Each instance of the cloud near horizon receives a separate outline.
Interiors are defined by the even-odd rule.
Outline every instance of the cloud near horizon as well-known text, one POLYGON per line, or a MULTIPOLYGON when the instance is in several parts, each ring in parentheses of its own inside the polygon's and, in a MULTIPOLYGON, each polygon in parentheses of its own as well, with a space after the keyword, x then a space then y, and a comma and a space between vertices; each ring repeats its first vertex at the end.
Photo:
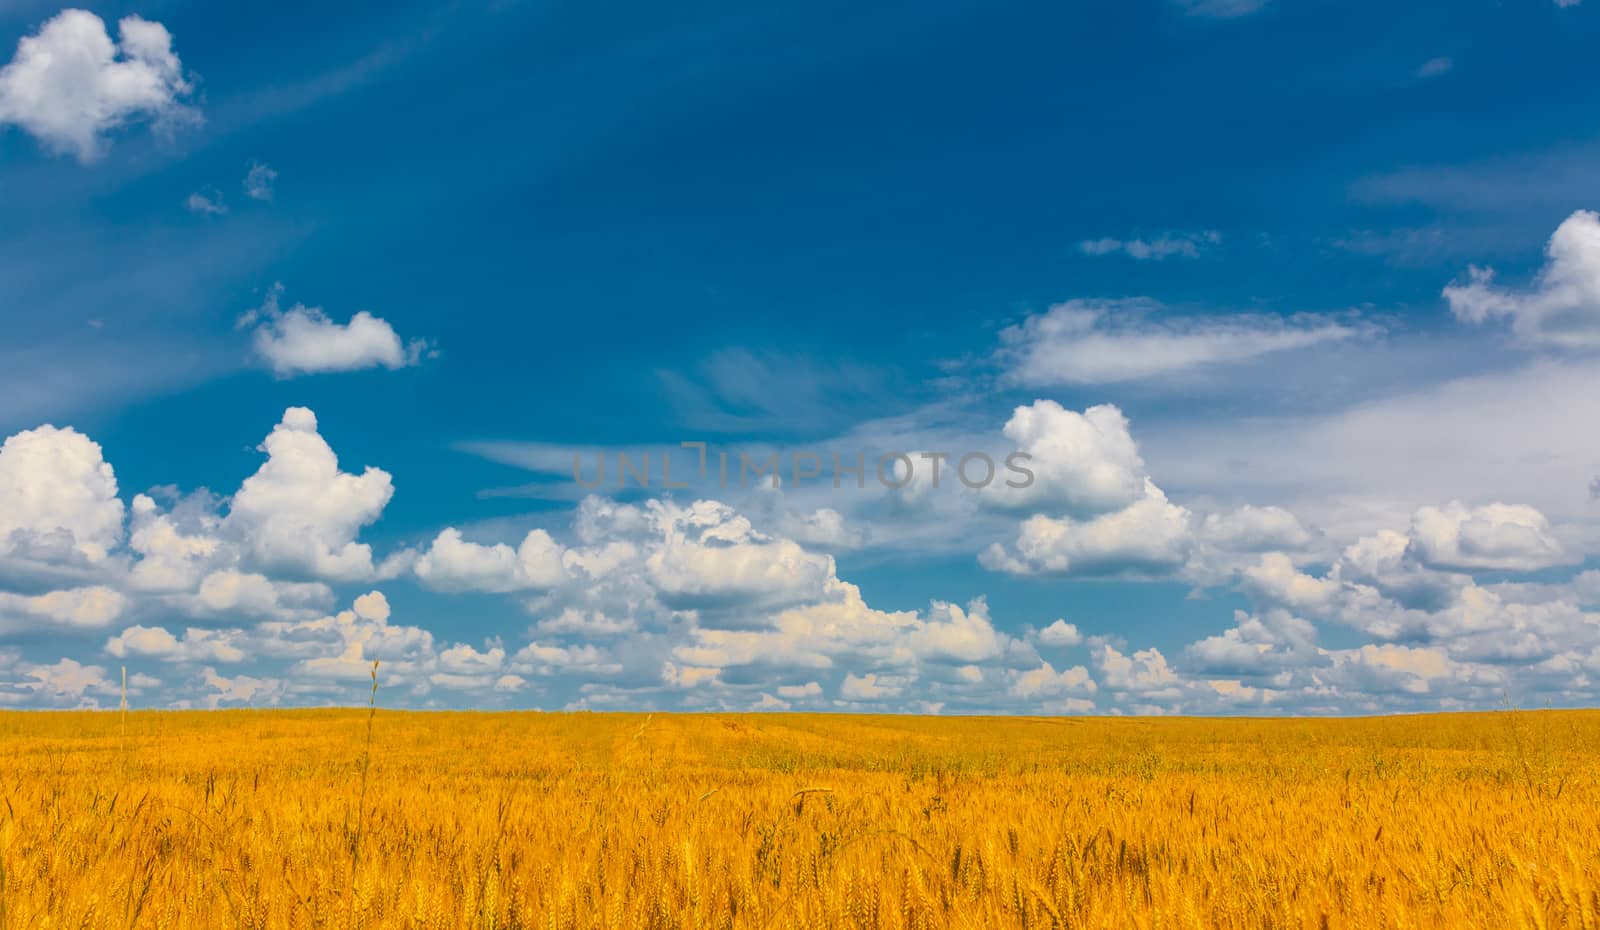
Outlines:
POLYGON ((582 500, 562 530, 534 529, 507 541, 446 525, 425 542, 379 553, 359 535, 380 520, 396 488, 383 469, 344 470, 310 409, 289 408, 260 447, 266 461, 227 498, 205 492, 136 494, 127 505, 98 444, 74 430, 43 427, 12 436, 0 451, 0 577, 0 631, 9 636, 54 631, 84 644, 70 657, 13 658, 0 672, 0 701, 16 706, 88 706, 113 698, 107 662, 126 663, 141 677, 140 702, 206 706, 342 702, 378 658, 400 705, 466 700, 477 706, 697 709, 840 709, 1026 713, 1274 712, 1341 713, 1492 706, 1508 690, 1526 701, 1590 699, 1600 664, 1600 617, 1586 611, 1600 583, 1541 581, 1543 572, 1581 562, 1563 529, 1526 504, 1420 504, 1409 524, 1351 540, 1323 540, 1292 513, 1272 506, 1210 511, 1170 501, 1148 472, 1126 416, 1113 406, 1074 411, 1042 399, 1018 409, 1000 431, 1036 455, 1039 490, 1010 503, 980 502, 1018 521, 1011 539, 973 540, 973 554, 1000 579, 1008 574, 1163 579, 1241 595, 1252 605, 1223 630, 1199 630, 1177 655, 1058 620, 1043 629, 997 622, 983 597, 958 604, 932 596, 919 610, 877 608, 840 572, 832 554, 762 527, 763 515, 709 499, 582 500), (391 593, 413 586, 445 598, 506 598, 526 615, 526 625, 475 639, 451 638, 423 619, 398 619, 391 593), (1323 645, 1328 626, 1364 639, 1353 645, 1323 645))

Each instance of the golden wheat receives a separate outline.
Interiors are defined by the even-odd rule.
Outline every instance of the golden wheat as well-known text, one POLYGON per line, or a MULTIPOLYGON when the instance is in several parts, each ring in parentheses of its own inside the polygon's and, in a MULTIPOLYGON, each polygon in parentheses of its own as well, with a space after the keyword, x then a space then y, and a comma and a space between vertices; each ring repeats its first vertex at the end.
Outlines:
POLYGON ((1020 927, 1157 928, 1600 927, 1600 712, 1498 714, 1353 720, 943 719, 839 716, 410 714, 363 710, 129 714, 124 729, 112 713, 0 714, 0 928, 517 928, 1020 927))

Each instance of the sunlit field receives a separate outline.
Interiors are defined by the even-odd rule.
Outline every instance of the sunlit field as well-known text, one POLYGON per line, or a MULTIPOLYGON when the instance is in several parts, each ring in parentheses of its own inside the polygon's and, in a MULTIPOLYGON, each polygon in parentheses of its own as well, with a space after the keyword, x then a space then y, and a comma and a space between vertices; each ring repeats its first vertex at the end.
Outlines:
POLYGON ((1515 713, 1352 720, 960 719, 798 715, 417 714, 362 710, 0 714, 0 927, 39 927, 674 927, 1599 927, 1600 916, 1600 712, 1515 713))

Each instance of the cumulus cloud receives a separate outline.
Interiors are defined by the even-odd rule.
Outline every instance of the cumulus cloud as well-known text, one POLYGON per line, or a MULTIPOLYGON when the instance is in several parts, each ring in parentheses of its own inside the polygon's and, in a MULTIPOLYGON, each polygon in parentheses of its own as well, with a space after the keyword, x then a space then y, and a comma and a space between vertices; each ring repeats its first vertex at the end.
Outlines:
POLYGON ((10 63, 0 70, 0 125, 16 125, 35 137, 49 151, 73 155, 81 162, 92 162, 103 154, 108 134, 120 127, 144 120, 162 126, 199 118, 184 102, 194 89, 172 47, 172 36, 162 24, 129 15, 118 22, 118 38, 114 42, 101 18, 85 10, 67 9, 43 24, 38 33, 22 38, 10 63))
POLYGON ((129 582, 136 589, 144 591, 186 591, 194 589, 209 565, 223 557, 225 546, 220 536, 221 519, 216 512, 216 502, 207 494, 197 495, 180 502, 175 509, 165 512, 151 495, 137 494, 132 503, 128 548, 139 557, 130 571, 129 582))
POLYGON ((1155 484, 1147 482, 1144 497, 1123 509, 1084 521, 1037 514, 1023 521, 1017 538, 1010 550, 996 542, 983 552, 979 561, 988 569, 1022 575, 1047 574, 1105 577, 1140 577, 1165 575, 1181 567, 1189 558, 1193 543, 1190 512, 1170 502, 1155 484))
POLYGON ((1129 656, 1108 643, 1101 643, 1092 652, 1092 658, 1103 685, 1111 690, 1131 692, 1147 696, 1176 695, 1179 690, 1180 679, 1159 650, 1154 648, 1136 651, 1129 656))
POLYGON ((1229 512, 1208 514, 1198 528, 1198 534, 1206 543, 1234 552, 1257 552, 1300 549, 1311 543, 1314 537, 1295 515, 1285 509, 1273 506, 1261 507, 1246 505, 1229 512))
POLYGON ((135 625, 110 638, 105 645, 106 652, 116 658, 149 657, 171 662, 201 662, 240 663, 248 656, 236 643, 242 637, 238 631, 216 631, 197 628, 186 629, 180 639, 164 628, 135 625))
POLYGON ((45 703, 53 705, 95 707, 99 705, 97 697, 111 697, 119 692, 108 678, 103 666, 85 665, 68 657, 51 664, 33 666, 25 671, 25 678, 20 687, 31 692, 45 703))
POLYGON ((329 616, 303 621, 268 621, 256 627, 257 648, 295 661, 290 667, 291 677, 325 687, 343 682, 360 681, 369 677, 373 661, 380 661, 387 670, 387 676, 396 683, 413 683, 436 671, 437 650, 433 634, 424 628, 390 623, 392 612, 386 597, 375 590, 355 599, 352 607, 329 616))
POLYGON ((1038 632, 1038 640, 1043 645, 1057 648, 1077 646, 1083 642, 1083 636, 1075 625, 1067 622, 1063 619, 1058 619, 1038 632))
POLYGON ((965 609, 950 603, 934 602, 926 617, 911 626, 905 639, 906 645, 920 660, 951 663, 975 663, 991 661, 1002 656, 1007 649, 1008 637, 996 630, 990 617, 987 602, 980 598, 969 603, 965 609))
POLYGON ((1549 521, 1538 510, 1527 506, 1496 503, 1470 509, 1457 501, 1443 507, 1422 507, 1414 515, 1410 535, 1411 545, 1419 561, 1427 567, 1451 570, 1496 570, 1526 572, 1582 561, 1567 553, 1560 541, 1552 536, 1549 521))
POLYGON ((112 466, 103 458, 101 447, 75 430, 44 426, 14 434, 0 446, 0 556, 58 544, 92 562, 101 561, 122 540, 124 511, 112 466))
POLYGON ((1333 651, 1327 654, 1333 664, 1333 672, 1326 677, 1342 681, 1363 693, 1397 691, 1421 695, 1430 693, 1438 681, 1460 682, 1474 675, 1490 686, 1501 679, 1497 673, 1485 670, 1470 670, 1455 662, 1441 649, 1390 644, 1367 644, 1355 649, 1333 651))
POLYGON ((333 591, 324 583, 275 580, 259 573, 224 569, 206 575, 191 599, 185 603, 193 613, 218 615, 238 614, 266 618, 291 619, 316 612, 333 601, 333 591))
MULTIPOLYGON (((536 667, 527 649, 508 659, 506 649, 493 639, 481 646, 464 643, 441 644, 428 629, 393 622, 392 608, 384 594, 373 591, 356 598, 348 609, 324 616, 293 620, 268 620, 252 626, 214 629, 188 627, 180 636, 160 626, 132 625, 106 641, 105 652, 115 658, 133 661, 146 659, 192 666, 204 663, 203 682, 220 693, 209 695, 207 703, 275 703, 290 699, 321 700, 354 694, 351 685, 368 680, 374 660, 381 662, 386 685, 418 696, 440 689, 453 692, 504 693, 518 691, 527 683, 514 673, 531 673, 536 667), (210 663, 255 667, 264 661, 276 664, 277 673, 270 677, 246 675, 229 678, 218 674, 210 663)), ((601 667, 600 652, 591 648, 560 652, 568 669, 587 658, 592 666, 601 667)))
POLYGON ((1148 239, 1142 238, 1125 239, 1103 238, 1081 241, 1078 246, 1083 255, 1102 256, 1121 254, 1139 261, 1158 261, 1173 257, 1198 258, 1203 251, 1220 243, 1221 235, 1213 230, 1199 233, 1170 233, 1148 239))
POLYGON ((716 608, 730 599, 743 607, 755 605, 774 607, 814 600, 823 594, 834 577, 833 558, 809 552, 793 540, 768 536, 755 531, 749 520, 727 505, 714 501, 698 501, 683 509, 662 503, 652 503, 652 512, 661 531, 661 540, 645 561, 654 587, 667 602, 682 607, 716 608))
POLYGON ((1185 656, 1191 666, 1206 675, 1265 676, 1291 668, 1302 668, 1321 663, 1317 645, 1317 632, 1314 624, 1281 608, 1273 608, 1258 616, 1236 611, 1234 627, 1220 634, 1204 638, 1186 647, 1185 656))
POLYGON ((1080 412, 1065 409, 1053 400, 1039 400, 1030 405, 1017 407, 1004 427, 1003 434, 1030 458, 1025 466, 1033 473, 1033 483, 1020 489, 993 483, 990 501, 996 505, 1013 509, 1045 509, 1081 516, 1099 514, 1128 507, 1143 496, 1147 479, 1145 464, 1132 437, 1127 419, 1115 405, 1099 405, 1080 412))
POLYGON ((203 699, 205 705, 214 709, 223 705, 272 706, 278 705, 288 696, 289 690, 285 681, 273 678, 259 678, 241 674, 231 677, 221 675, 214 668, 208 667, 202 670, 200 681, 210 691, 203 699))
POLYGON ((609 659, 606 653, 594 645, 578 644, 562 646, 534 641, 520 648, 511 658, 510 667, 519 674, 548 676, 560 672, 576 672, 612 675, 621 671, 621 666, 609 659))
POLYGON ((797 700, 814 699, 822 696, 823 690, 820 684, 814 680, 800 685, 788 685, 780 686, 777 690, 779 696, 791 700, 797 700))
POLYGON ((1058 671, 1047 661, 1035 668, 1011 673, 1009 690, 1013 696, 1027 700, 1055 697, 1071 694, 1085 695, 1097 692, 1097 686, 1085 667, 1076 666, 1058 671))
POLYGON ((1580 209, 1559 225, 1547 244, 1545 264, 1528 289, 1506 289, 1495 286, 1493 269, 1472 267, 1466 281, 1449 285, 1442 292, 1456 318, 1475 325, 1504 319, 1517 339, 1529 344, 1575 349, 1600 348, 1600 213, 1580 209))
POLYGON ((1189 316, 1164 315, 1162 305, 1143 299, 1122 300, 1074 300, 1059 304, 1002 331, 998 359, 1008 383, 1029 387, 1123 383, 1184 373, 1208 366, 1242 362, 1265 355, 1349 340, 1372 332, 1371 326, 1320 315, 1276 316, 1269 315, 1189 316))
POLYGON ((1579 606, 1592 598, 1581 578, 1565 584, 1522 583, 1482 586, 1470 571, 1533 572, 1573 562, 1535 509, 1498 504, 1477 508, 1455 505, 1419 508, 1407 533, 1383 530, 1349 544, 1321 577, 1297 568, 1284 553, 1268 553, 1241 574, 1245 592, 1267 609, 1238 623, 1236 630, 1195 644, 1189 654, 1199 667, 1223 673, 1278 667, 1325 668, 1314 680, 1298 679, 1303 687, 1340 687, 1351 693, 1382 694, 1433 694, 1415 676, 1399 678, 1381 668, 1401 658, 1426 659, 1435 653, 1448 659, 1456 676, 1448 699, 1477 707, 1495 684, 1507 684, 1507 663, 1518 665, 1516 677, 1523 688, 1545 689, 1554 677, 1582 687, 1575 668, 1561 660, 1600 645, 1600 620, 1579 606), (1287 632, 1304 624, 1298 616, 1340 624, 1379 640, 1373 647, 1425 645, 1432 652, 1319 652, 1320 660, 1310 657, 1311 632, 1305 628, 1291 638, 1287 632))
POLYGON ((128 600, 122 593, 106 586, 87 587, 54 591, 34 596, 25 596, 0 592, 0 623, 8 616, 36 622, 30 623, 12 621, 8 626, 37 629, 51 625, 72 628, 103 628, 118 619, 127 607, 128 600))
POLYGON ((341 471, 335 453, 318 431, 316 414, 305 408, 290 408, 260 447, 268 459, 255 474, 245 480, 233 498, 224 526, 242 540, 249 555, 263 565, 297 569, 325 579, 362 580, 376 575, 370 546, 355 541, 360 529, 378 519, 395 491, 389 473, 369 466, 359 475, 341 471))
POLYGON ((889 678, 881 678, 878 674, 869 672, 863 675, 847 674, 840 688, 841 697, 851 701, 871 701, 900 694, 899 683, 889 678))
POLYGON ((1021 575, 1046 574, 1098 577, 1150 577, 1173 573, 1188 561, 1195 547, 1194 518, 1187 509, 1171 502, 1149 476, 1123 412, 1111 405, 1099 405, 1078 413, 1047 399, 1016 408, 1003 433, 1029 455, 1028 467, 1035 477, 1031 487, 994 489, 989 496, 990 504, 1033 512, 1020 523, 1015 541, 1009 547, 996 541, 982 551, 978 560, 987 569, 1021 575))
POLYGON ((465 541, 459 529, 447 528, 440 533, 414 563, 413 571, 425 585, 440 591, 475 591, 501 593, 552 588, 567 577, 563 548, 544 530, 530 531, 516 550, 505 544, 481 545, 465 541))
POLYGON ((298 304, 285 311, 280 308, 282 285, 277 285, 269 293, 262 306, 245 314, 239 321, 239 328, 253 328, 253 347, 279 378, 310 374, 354 371, 381 367, 394 370, 418 364, 429 351, 429 344, 420 338, 405 342, 388 322, 365 311, 357 312, 346 324, 333 320, 322 309, 298 304))
MULTIPOLYGON (((1155 486, 1123 414, 1112 406, 1076 412, 1044 400, 1018 410, 1008 423, 1011 441, 1039 452, 1037 488, 1010 544, 990 547, 983 563, 1003 571, 1073 577, 1176 578, 1197 585, 1198 596, 1233 586, 1251 602, 1223 631, 1199 634, 1171 663, 1160 649, 1094 635, 1060 619, 1039 630, 996 620, 982 597, 959 604, 934 599, 922 610, 883 610, 840 574, 835 560, 723 501, 584 499, 565 528, 555 524, 500 542, 446 527, 422 548, 379 562, 357 536, 383 513, 394 486, 383 471, 344 472, 310 411, 291 407, 261 447, 268 459, 230 498, 162 487, 133 497, 125 528, 112 472, 91 441, 68 431, 22 433, 0 451, 0 469, 28 502, 43 487, 55 507, 1 510, 28 557, 65 559, 79 580, 0 591, 0 635, 30 633, 27 649, 100 630, 92 642, 167 700, 252 705, 359 701, 375 659, 398 703, 530 704, 553 700, 581 707, 657 706, 704 710, 859 705, 930 712, 1341 712, 1482 706, 1508 690, 1526 702, 1583 702, 1600 665, 1600 591, 1592 579, 1481 582, 1474 572, 1535 573, 1578 563, 1584 540, 1528 505, 1452 503, 1414 509, 1410 521, 1346 541, 1278 507, 1243 505, 1196 516, 1155 486), (333 613, 333 582, 397 579, 404 577, 440 593, 498 593, 530 614, 528 625, 473 642, 447 641, 435 624, 397 621, 388 596, 373 590, 333 613), (1345 627, 1334 648, 1319 645, 1319 623, 1345 627), (1062 667, 1059 651, 1087 645, 1086 663, 1062 667), (182 676, 144 674, 160 666, 181 670, 182 676)), ((92 704, 116 693, 92 665, 29 662, 0 654, 0 702, 36 706, 92 704)), ((984 499, 973 511, 998 523, 1009 512, 984 499)))

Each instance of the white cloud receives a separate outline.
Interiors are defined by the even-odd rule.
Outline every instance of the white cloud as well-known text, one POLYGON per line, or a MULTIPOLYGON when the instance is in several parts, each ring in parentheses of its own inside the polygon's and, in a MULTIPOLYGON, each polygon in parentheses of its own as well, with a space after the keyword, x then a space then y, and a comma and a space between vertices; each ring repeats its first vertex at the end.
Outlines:
POLYGON ((439 652, 439 667, 443 672, 460 675, 480 675, 498 671, 504 664, 506 656, 504 649, 497 646, 481 651, 467 644, 458 644, 439 652))
POLYGON ((1190 645, 1184 653, 1191 665, 1207 675, 1263 676, 1289 668, 1297 668, 1319 664, 1316 628, 1312 623, 1281 608, 1273 608, 1258 616, 1236 611, 1234 627, 1220 634, 1204 638, 1190 645))
POLYGON ((150 121, 160 126, 199 118, 183 101, 194 90, 172 48, 171 36, 163 25, 130 15, 119 22, 119 38, 114 42, 100 17, 84 10, 68 9, 46 22, 36 34, 22 38, 10 63, 0 70, 0 125, 14 124, 31 134, 50 151, 74 155, 80 162, 90 162, 102 155, 107 134, 135 121, 150 121))
POLYGON ((1151 300, 1071 300, 1001 331, 1002 347, 998 354, 1007 382, 1030 387, 1121 383, 1189 372, 1207 366, 1241 362, 1265 355, 1353 339, 1373 331, 1370 326, 1320 315, 1279 316, 1257 315, 1162 316, 1163 307, 1151 300))
POLYGON ((1258 564, 1244 570, 1245 588, 1275 603, 1280 603, 1297 610, 1319 611, 1328 609, 1341 591, 1339 579, 1320 579, 1300 571, 1289 557, 1282 553, 1268 553, 1262 556, 1258 564))
POLYGON ((358 312, 346 323, 337 323, 320 309, 297 304, 286 311, 280 309, 281 284, 271 290, 262 306, 244 315, 239 322, 240 328, 253 327, 253 344, 257 353, 279 377, 362 370, 381 367, 394 370, 418 364, 429 350, 427 342, 418 338, 405 343, 388 322, 365 311, 358 312))
POLYGON ((939 662, 968 663, 991 661, 1004 655, 1009 639, 995 629, 989 615, 987 603, 981 598, 970 603, 965 610, 954 604, 934 602, 925 619, 911 626, 905 638, 906 645, 920 659, 939 662))
POLYGON ((716 668, 681 666, 668 661, 662 665, 662 680, 671 687, 680 688, 691 688, 701 685, 715 682, 719 679, 721 670, 716 668))
POLYGON ((119 691, 107 677, 105 669, 100 666, 82 664, 70 658, 64 658, 52 664, 33 666, 27 670, 21 687, 32 692, 46 703, 58 705, 99 706, 95 696, 110 697, 119 691))
POLYGON ((141 493, 133 498, 129 543, 129 549, 141 556, 131 569, 129 580, 132 587, 144 591, 192 591, 208 565, 222 557, 224 545, 219 536, 221 519, 215 512, 215 502, 206 495, 181 502, 175 511, 164 512, 152 497, 141 493))
POLYGON ((1036 514, 1022 522, 1018 537, 1010 551, 996 542, 983 552, 979 560, 988 569, 1022 575, 1046 574, 1109 577, 1147 577, 1168 574, 1180 568, 1189 558, 1193 543, 1190 514, 1185 508, 1171 503, 1155 484, 1147 482, 1144 497, 1126 508, 1085 521, 1036 514))
POLYGON ((11 435, 0 448, 0 556, 59 542, 93 563, 101 560, 122 540, 124 511, 112 466, 103 459, 101 447, 74 430, 45 426, 11 435))
POLYGON ((1101 681, 1108 689, 1143 694, 1175 693, 1179 684, 1179 678, 1160 651, 1155 648, 1137 651, 1130 655, 1125 654, 1109 644, 1102 643, 1091 653, 1094 663, 1101 676, 1101 681))
POLYGON ((1565 551, 1561 543, 1551 535, 1549 522, 1537 509, 1522 505, 1492 504, 1470 509, 1457 501, 1443 508, 1423 507, 1417 511, 1411 526, 1411 543, 1420 562, 1427 567, 1451 570, 1495 570, 1528 572, 1581 561, 1565 551))
MULTIPOLYGON (((396 622, 387 597, 374 590, 331 615, 332 589, 302 576, 361 581, 381 573, 357 534, 382 513, 393 486, 385 473, 344 474, 309 411, 291 408, 263 446, 268 460, 232 500, 163 488, 134 497, 125 546, 120 518, 82 532, 102 541, 93 563, 55 517, 21 535, 31 551, 71 558, 81 580, 0 592, 0 635, 99 628, 104 654, 130 664, 205 667, 197 704, 362 701, 374 659, 395 704, 568 702, 585 707, 663 706, 702 710, 825 706, 829 698, 890 709, 956 712, 1346 712, 1482 706, 1508 691, 1524 702, 1588 702, 1600 660, 1600 589, 1587 578, 1480 583, 1473 572, 1542 572, 1576 563, 1587 550, 1581 533, 1528 505, 1454 503, 1408 509, 1377 532, 1311 531, 1286 507, 1243 505, 1197 518, 1154 485, 1122 412, 1110 406, 1077 413, 1042 401, 1018 411, 1014 439, 1051 452, 1038 467, 1043 490, 1010 548, 995 547, 984 560, 991 567, 1027 573, 1184 579, 1203 595, 1234 586, 1253 603, 1220 632, 1198 633, 1174 664, 1156 649, 1095 636, 1063 620, 1013 636, 979 597, 962 606, 934 599, 924 611, 878 609, 838 573, 835 562, 722 502, 584 500, 570 527, 525 532, 519 542, 470 542, 454 528, 383 563, 436 590, 502 593, 532 616, 521 636, 509 629, 481 642, 444 642, 428 626, 396 622), (1059 669, 1038 654, 1087 643, 1088 666, 1059 669), (1318 623, 1347 627, 1337 650, 1318 647, 1318 623), (200 617, 185 630, 158 617, 200 617)), ((92 666, 28 663, 15 651, 0 654, 0 703, 66 707, 115 696, 92 666)), ((116 504, 116 481, 89 440, 60 431, 80 468, 48 466, 50 475, 105 475, 84 501, 116 504)), ((190 701, 193 685, 149 683, 166 700, 190 701)), ((1000 511, 973 502, 974 513, 999 533, 1000 511)), ((0 455, 0 465, 16 466, 18 444, 0 455)))
POLYGON ((835 509, 823 507, 807 513, 796 513, 785 510, 778 513, 774 522, 778 532, 802 545, 819 547, 825 549, 849 549, 861 545, 866 535, 847 526, 845 518, 835 509))
POLYGON ((340 471, 337 457, 318 431, 318 422, 311 410, 290 407, 260 448, 269 458, 254 475, 245 480, 233 499, 224 527, 240 536, 249 555, 264 565, 298 569, 330 580, 363 580, 376 575, 370 546, 355 541, 361 528, 379 519, 394 491, 389 473, 369 466, 360 476, 340 471))
POLYGON ((1203 251, 1221 242, 1221 235, 1213 230, 1199 233, 1165 234, 1150 239, 1140 238, 1127 239, 1103 238, 1079 242, 1079 250, 1086 255, 1103 256, 1120 253, 1139 261, 1162 260, 1173 257, 1198 258, 1203 251))
POLYGON ((560 671, 583 671, 610 674, 621 670, 619 666, 609 661, 605 653, 593 645, 577 644, 565 647, 531 642, 520 649, 512 656, 510 667, 520 674, 548 675, 560 671))
POLYGON ((890 679, 882 679, 875 673, 867 673, 859 676, 852 673, 847 675, 840 688, 841 696, 850 701, 870 701, 897 695, 901 688, 890 679))
POLYGON ((25 596, 0 592, 0 618, 7 614, 18 615, 40 621, 47 625, 82 628, 102 628, 112 623, 122 615, 128 604, 128 599, 120 592, 105 586, 87 587, 54 591, 34 596, 25 596))
POLYGON ((1246 505, 1230 512, 1208 514, 1198 529, 1199 536, 1208 544, 1233 552, 1260 552, 1272 550, 1299 549, 1311 543, 1313 537, 1295 515, 1282 508, 1272 506, 1260 507, 1246 505))
POLYGON ((457 644, 439 652, 435 665, 438 670, 429 675, 427 680, 431 684, 451 690, 460 691, 518 690, 526 682, 518 676, 500 674, 506 660, 505 650, 497 645, 481 650, 467 644, 457 644))
POLYGON ((269 201, 273 198, 275 183, 279 173, 267 165, 257 162, 252 162, 248 167, 247 173, 242 183, 245 194, 252 199, 263 201, 269 201))
POLYGON ((1177 5, 1192 16, 1220 19, 1231 19, 1247 15, 1262 10, 1270 0, 1173 0, 1177 5))
POLYGON ((226 569, 207 574, 188 603, 192 611, 203 614, 240 614, 265 618, 292 619, 315 613, 332 602, 334 593, 326 584, 273 580, 262 574, 226 569))
POLYGON ((1013 696, 1026 700, 1054 697, 1070 694, 1093 694, 1099 689, 1085 667, 1078 666, 1056 671, 1050 663, 1045 662, 1036 668, 1012 674, 1009 691, 1013 696))
POLYGON ((236 644, 241 637, 238 631, 218 631, 193 628, 186 629, 181 639, 163 628, 135 625, 110 638, 105 645, 106 652, 116 658, 150 657, 173 662, 206 662, 237 663, 245 661, 248 654, 236 644))
POLYGON ((1276 501, 1334 538, 1354 538, 1408 519, 1418 504, 1451 500, 1504 500, 1533 506, 1558 524, 1591 522, 1596 512, 1588 490, 1600 458, 1600 432, 1589 428, 1587 411, 1600 407, 1600 367, 1575 359, 1568 361, 1545 361, 1427 384, 1324 413, 1264 416, 1253 410, 1236 415, 1170 420, 1141 429, 1140 449, 1164 484, 1225 501, 1276 501))
POLYGON ((1342 678, 1349 684, 1366 692, 1393 690, 1416 694, 1426 694, 1433 690, 1434 684, 1441 680, 1459 680, 1465 676, 1466 669, 1454 662, 1440 649, 1389 644, 1379 645, 1367 644, 1355 649, 1341 650, 1328 653, 1334 664, 1330 677, 1342 678))
MULTIPOLYGON (((829 596, 818 603, 789 608, 774 615, 758 615, 759 629, 695 628, 688 643, 675 647, 673 655, 685 662, 711 667, 767 665, 798 669, 819 669, 832 667, 835 656, 860 655, 886 659, 900 633, 916 621, 913 613, 886 613, 869 608, 854 585, 837 581, 830 585, 829 596)), ((908 652, 901 661, 910 661, 912 657, 908 652)))
POLYGON ((291 678, 322 690, 339 690, 344 684, 369 678, 374 660, 382 663, 385 678, 393 684, 419 684, 437 669, 438 654, 430 631, 417 627, 391 623, 391 608, 383 593, 375 591, 356 598, 351 609, 313 620, 264 622, 254 630, 254 649, 297 660, 289 669, 291 678))
POLYGON ((476 591, 501 593, 552 588, 568 577, 564 561, 564 550, 543 530, 530 531, 516 550, 505 544, 486 546, 465 541, 458 530, 449 527, 440 533, 413 566, 414 573, 426 586, 443 591, 476 591))
POLYGON ((1450 72, 1454 66, 1454 61, 1449 57, 1436 57, 1427 61, 1418 68, 1417 77, 1425 79, 1440 77, 1450 72))
POLYGON ((661 532, 661 540, 645 561, 651 582, 662 597, 679 606, 710 608, 730 599, 745 607, 755 604, 771 607, 814 600, 823 594, 835 574, 832 557, 810 553, 792 540, 770 537, 755 531, 747 518, 718 501, 698 501, 685 508, 652 501, 652 512, 661 532))
POLYGON ((219 192, 213 191, 192 192, 185 201, 185 207, 191 212, 206 215, 220 215, 228 213, 228 209, 219 192))
POLYGON ((1077 646, 1083 642, 1083 636, 1075 625, 1067 622, 1063 619, 1057 619, 1050 625, 1039 631, 1038 638, 1040 643, 1047 646, 1059 648, 1077 646))
POLYGON ((1124 508, 1141 499, 1147 479, 1145 464, 1130 433, 1127 419, 1115 405, 1097 405, 1080 413, 1066 409, 1053 400, 1039 400, 1030 405, 1017 407, 1004 427, 1004 435, 1030 457, 1025 466, 1034 474, 1032 485, 1021 488, 1007 487, 997 480, 991 487, 990 502, 1011 509, 1049 509, 1081 516, 1099 514, 1124 508))
POLYGON ((1525 290, 1500 289, 1494 286, 1492 269, 1472 267, 1466 282, 1447 286, 1443 293, 1457 319, 1478 325, 1496 319, 1507 320, 1515 337, 1527 343, 1570 348, 1600 348, 1600 214, 1585 209, 1574 213, 1559 226, 1548 242, 1546 253, 1547 260, 1531 287, 1525 290))
POLYGON ((247 706, 267 706, 280 704, 288 694, 288 687, 284 681, 271 678, 260 678, 244 675, 224 677, 208 666, 201 672, 201 682, 212 691, 203 700, 208 707, 215 708, 225 704, 239 704, 247 706))

